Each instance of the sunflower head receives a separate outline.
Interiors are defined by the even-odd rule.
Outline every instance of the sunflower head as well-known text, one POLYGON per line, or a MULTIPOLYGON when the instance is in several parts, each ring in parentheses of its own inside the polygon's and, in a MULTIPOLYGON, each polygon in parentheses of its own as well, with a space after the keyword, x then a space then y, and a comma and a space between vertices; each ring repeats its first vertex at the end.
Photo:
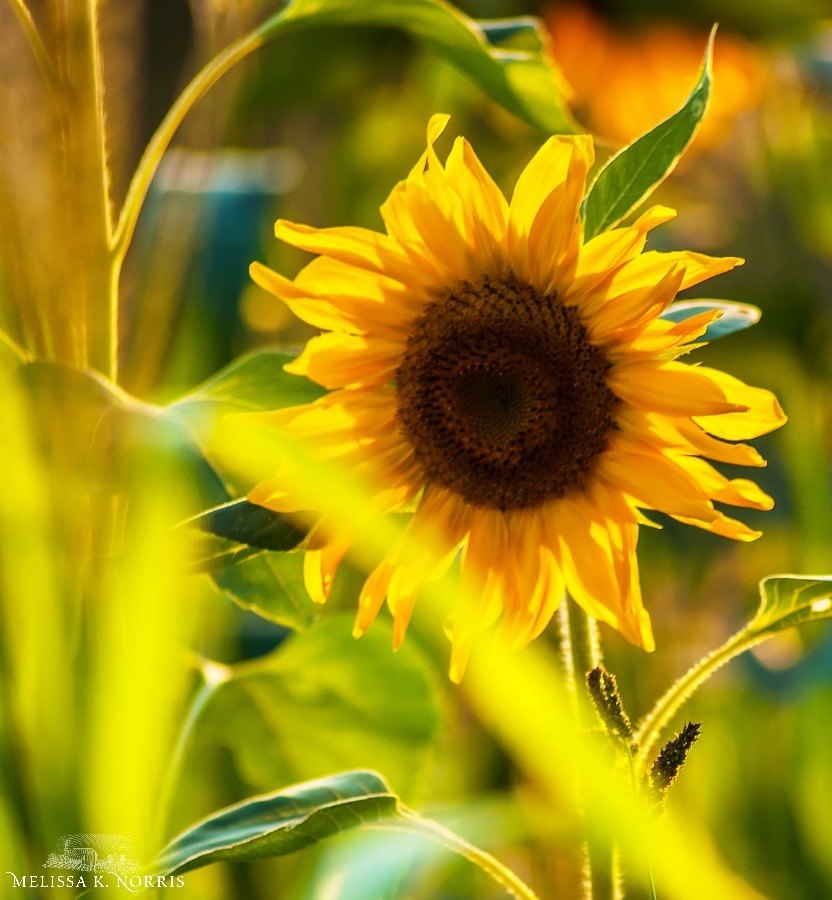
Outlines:
MULTIPOLYGON (((753 447, 729 441, 759 436, 785 420, 774 395, 713 369, 682 362, 720 312, 711 310, 678 323, 660 318, 679 291, 736 266, 740 259, 644 250, 648 232, 675 214, 656 206, 631 223, 584 241, 580 208, 594 151, 587 136, 552 137, 523 170, 508 202, 466 142, 459 137, 443 165, 433 147, 448 118, 438 115, 429 122, 427 151, 381 207, 386 234, 350 227, 317 229, 278 220, 277 237, 318 256, 291 281, 255 262, 251 275, 305 321, 322 331, 286 369, 330 389, 316 403, 248 416, 308 442, 312 452, 374 479, 377 511, 411 513, 407 529, 368 575, 359 600, 356 634, 364 633, 386 601, 394 616, 394 642, 401 643, 419 591, 458 564, 462 599, 448 629, 453 645, 450 677, 460 680, 475 632, 498 619, 518 646, 543 631, 566 591, 590 613, 648 651, 655 645, 639 587, 636 544, 646 508, 731 539, 752 540, 759 534, 722 512, 716 503, 768 510, 773 501, 750 480, 725 478, 708 460, 755 466, 765 464, 753 447)), ((321 603, 356 534, 323 516, 306 546, 305 577, 311 596, 321 603)), ((249 500, 282 512, 298 512, 303 505, 287 467, 250 491, 249 500)))

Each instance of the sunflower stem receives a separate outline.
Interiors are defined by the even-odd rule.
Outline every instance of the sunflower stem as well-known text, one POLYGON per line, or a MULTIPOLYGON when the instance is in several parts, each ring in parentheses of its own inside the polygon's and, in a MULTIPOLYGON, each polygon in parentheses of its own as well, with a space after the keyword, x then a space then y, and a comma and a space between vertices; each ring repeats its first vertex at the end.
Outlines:
MULTIPOLYGON (((566 597, 560 606, 558 617, 562 658, 568 689, 572 695, 576 726, 581 732, 594 728, 595 714, 586 689, 586 675, 602 663, 602 655, 596 619, 587 614, 566 597)), ((583 772, 580 777, 578 793, 584 819, 584 840, 582 850, 582 900, 602 900, 616 896, 615 879, 613 873, 613 852, 608 843, 598 839, 586 819, 586 805, 583 798, 585 780, 591 777, 591 772, 583 772)))

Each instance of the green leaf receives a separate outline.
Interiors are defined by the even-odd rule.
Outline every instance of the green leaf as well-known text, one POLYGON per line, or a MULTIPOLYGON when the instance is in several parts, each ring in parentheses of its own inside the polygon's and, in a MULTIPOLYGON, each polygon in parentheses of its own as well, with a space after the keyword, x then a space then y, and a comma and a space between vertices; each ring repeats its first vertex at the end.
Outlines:
POLYGON ((820 576, 816 577, 783 575, 766 578, 760 583, 761 603, 755 616, 745 629, 761 639, 781 630, 806 623, 832 618, 832 576, 820 576))
POLYGON ((190 871, 223 860, 243 860, 286 855, 355 827, 395 817, 398 812, 398 801, 382 777, 371 771, 352 771, 292 786, 277 792, 249 799, 213 814, 180 834, 166 847, 149 867, 154 873, 168 875, 190 871))
POLYGON ((458 854, 480 868, 506 893, 521 900, 539 900, 529 887, 495 858, 439 824, 424 818, 401 804, 382 776, 370 770, 354 770, 294 785, 277 792, 251 798, 208 816, 173 839, 147 868, 148 873, 167 876, 184 873, 224 860, 241 861, 287 855, 358 827, 367 826, 405 833, 458 854))
POLYGON ((688 301, 682 301, 671 304, 661 316, 665 320, 680 322, 700 313, 717 309, 722 310, 722 315, 709 325, 702 339, 711 341, 745 329, 759 322, 762 312, 755 306, 717 299, 697 299, 688 301))
POLYGON ((228 747, 246 781, 258 788, 305 779, 348 768, 369 767, 381 770, 400 793, 407 795, 418 785, 430 758, 441 719, 435 679, 427 662, 409 640, 396 654, 390 650, 391 630, 386 621, 379 621, 358 641, 352 637, 352 615, 323 620, 309 631, 291 637, 270 655, 234 667, 234 677, 217 688, 201 719, 199 738, 228 747))
POLYGON ((238 499, 220 505, 201 513, 190 519, 186 523, 207 533, 235 543, 263 550, 286 551, 294 549, 304 539, 305 531, 299 528, 282 515, 264 507, 253 504, 246 499, 238 499))
POLYGON ((17 368, 16 376, 37 412, 36 424, 48 444, 60 443, 65 460, 78 472, 84 472, 105 490, 130 490, 137 477, 160 466, 181 476, 183 488, 188 487, 196 509, 219 502, 227 497, 223 484, 186 427, 159 407, 139 401, 95 371, 78 369, 61 364, 48 362, 33 362, 17 368))
POLYGON ((212 581, 236 604, 272 622, 296 630, 304 630, 314 622, 318 609, 309 596, 305 588, 302 575, 303 557, 301 553, 261 553, 249 558, 241 558, 239 548, 235 558, 216 568, 211 574, 212 581))
POLYGON ((244 355, 221 370, 211 378, 168 406, 168 410, 188 424, 197 435, 206 435, 216 419, 227 414, 275 409, 313 402, 325 393, 324 389, 305 378, 285 372, 283 367, 295 357, 271 349, 244 355))
POLYGON ((691 141, 706 111, 712 80, 711 66, 715 28, 709 38, 699 78, 693 90, 682 107, 668 119, 612 157, 600 171, 583 202, 585 241, 610 228, 639 206, 670 173, 691 141))
POLYGON ((788 628, 832 618, 832 576, 806 576, 778 575, 764 579, 760 584, 761 602, 755 615, 748 624, 719 648, 695 664, 657 703, 639 725, 634 740, 639 745, 638 760, 644 764, 658 740, 662 730, 681 707, 714 672, 733 659, 754 646, 788 628))
POLYGON ((542 26, 537 20, 527 17, 480 23, 467 17, 442 0, 374 0, 370 3, 351 0, 291 0, 282 10, 263 24, 257 31, 264 40, 314 25, 372 25, 399 28, 424 42, 437 53, 466 74, 497 102, 526 121, 546 132, 569 133, 573 130, 560 93, 561 76, 546 55, 542 26), (511 38, 511 50, 500 45, 506 38, 511 38))

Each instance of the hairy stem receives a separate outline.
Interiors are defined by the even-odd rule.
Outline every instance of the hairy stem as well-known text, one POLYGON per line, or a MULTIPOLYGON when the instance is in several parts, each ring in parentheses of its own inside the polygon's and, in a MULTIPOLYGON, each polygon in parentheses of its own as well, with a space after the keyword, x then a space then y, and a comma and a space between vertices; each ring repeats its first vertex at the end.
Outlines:
POLYGON ((743 629, 732 637, 723 645, 694 664, 657 702, 639 724, 635 736, 635 741, 639 747, 636 759, 636 769, 646 769, 649 765, 651 755, 658 741, 662 730, 680 708, 713 673, 734 658, 764 640, 766 636, 750 633, 747 629, 743 629))
MULTIPOLYGON (((572 695, 577 727, 584 732, 594 726, 594 712, 586 694, 586 674, 603 662, 596 620, 564 597, 558 613, 562 657, 568 686, 572 695)), ((610 881, 611 859, 611 850, 605 843, 597 841, 590 828, 586 826, 583 850, 582 892, 584 900, 598 900, 613 896, 613 889, 610 881)), ((583 784, 578 784, 579 800, 586 816, 585 805, 582 800, 583 784)), ((588 773, 581 773, 581 779, 588 777, 588 773)))

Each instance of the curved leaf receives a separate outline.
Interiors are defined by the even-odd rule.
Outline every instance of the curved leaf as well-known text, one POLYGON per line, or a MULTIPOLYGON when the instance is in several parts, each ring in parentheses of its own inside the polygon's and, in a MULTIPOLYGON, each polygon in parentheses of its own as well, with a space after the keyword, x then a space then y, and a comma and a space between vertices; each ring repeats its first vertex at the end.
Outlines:
POLYGON ((657 703, 638 726, 634 739, 639 746, 638 759, 642 764, 648 759, 661 731, 681 707, 714 672, 739 655, 770 637, 788 628, 822 620, 832 619, 832 576, 805 576, 782 575, 765 578, 760 584, 761 603, 755 615, 748 624, 719 648, 695 664, 657 703))
POLYGON ((711 87, 711 66, 715 28, 709 38, 699 78, 693 90, 682 107, 672 116, 612 157, 601 170, 590 188, 582 206, 585 224, 585 239, 588 240, 613 226, 640 205, 653 190, 668 176, 691 141, 706 111, 711 87))
POLYGON ((546 132, 569 133, 574 131, 562 100, 562 77, 546 54, 542 26, 536 19, 525 17, 479 23, 461 13, 443 0, 374 0, 370 3, 351 0, 290 0, 286 7, 266 22, 258 31, 263 40, 313 25, 375 25, 399 28, 428 44, 434 51, 466 74, 496 101, 531 124, 546 132), (510 49, 501 45, 508 38, 512 39, 510 49))
POLYGON ((249 799, 213 814, 185 831, 168 844, 149 868, 152 872, 167 875, 186 872, 222 860, 241 860, 286 855, 352 828, 394 817, 398 814, 398 800, 380 775, 370 771, 353 771, 292 786, 277 792, 249 799))
POLYGON ((759 322, 761 315, 759 308, 751 305, 716 299, 697 299, 672 303, 660 317, 669 321, 680 322, 699 313, 718 309, 722 311, 722 315, 709 325, 702 339, 711 341, 745 329, 759 322))

